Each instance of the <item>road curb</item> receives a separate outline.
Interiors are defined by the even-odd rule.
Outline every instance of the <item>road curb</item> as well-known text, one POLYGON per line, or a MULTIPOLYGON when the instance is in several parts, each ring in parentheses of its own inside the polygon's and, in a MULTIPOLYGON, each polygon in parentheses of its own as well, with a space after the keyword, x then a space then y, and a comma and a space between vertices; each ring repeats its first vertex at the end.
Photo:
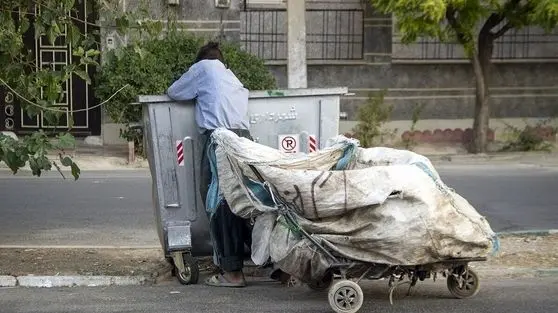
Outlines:
POLYGON ((485 278, 499 278, 512 277, 516 278, 521 277, 558 277, 558 268, 545 268, 547 269, 539 268, 501 268, 497 267, 491 268, 482 267, 478 268, 473 267, 477 273, 485 278))
POLYGON ((549 277, 558 276, 558 268, 552 268, 548 269, 542 269, 536 270, 538 278, 539 277, 549 277))
POLYGON ((558 234, 558 229, 543 229, 541 230, 536 230, 516 231, 506 231, 497 233, 498 237, 513 236, 546 236, 554 234, 558 234))
MULTIPOLYGON (((169 279, 171 277, 166 277, 162 279, 154 279, 141 276, 35 276, 29 275, 16 277, 12 276, 0 276, 0 287, 17 287, 38 288, 83 287, 129 286, 148 285, 153 285, 169 279)), ((558 268, 549 268, 545 269, 535 268, 499 268, 481 267, 479 268, 473 267, 478 273, 486 278, 495 277, 520 277, 524 276, 533 277, 558 277, 558 268)), ((255 272, 248 276, 257 278, 259 277, 268 277, 263 272, 255 272)))
POLYGON ((0 287, 13 287, 17 286, 17 279, 13 276, 0 275, 0 287))
POLYGON ((12 276, 0 276, 0 287, 13 287, 17 286, 24 287, 37 287, 41 288, 60 287, 91 287, 114 286, 122 286, 143 285, 153 283, 153 279, 142 276, 69 276, 38 276, 28 275, 26 276, 20 276, 16 277, 12 276), (4 281, 7 284, 4 286, 4 281))
MULTIPOLYGON (((143 170, 147 170, 150 168, 146 166, 140 166, 136 167, 132 166, 116 166, 110 167, 80 167, 80 170, 90 172, 118 171, 126 171, 143 170)), ((0 166, 0 172, 9 173, 13 174, 10 168, 0 166)), ((33 172, 28 168, 22 168, 17 171, 19 172, 33 172)), ((69 175, 72 173, 68 170, 62 167, 62 171, 65 175, 69 175)), ((51 169, 50 172, 57 173, 57 169, 51 169)), ((79 165, 78 161, 75 163, 79 165)))

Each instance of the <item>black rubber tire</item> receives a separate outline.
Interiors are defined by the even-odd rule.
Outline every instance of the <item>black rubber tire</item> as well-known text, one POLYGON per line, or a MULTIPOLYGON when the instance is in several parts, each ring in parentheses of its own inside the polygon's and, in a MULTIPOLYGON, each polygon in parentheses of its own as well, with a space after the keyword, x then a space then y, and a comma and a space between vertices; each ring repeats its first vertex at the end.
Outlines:
POLYGON ((184 266, 186 271, 182 274, 175 266, 175 272, 176 276, 180 283, 184 285, 197 284, 199 280, 199 266, 197 260, 187 253, 184 253, 182 257, 183 257, 184 266))
POLYGON ((477 274, 472 269, 468 268, 461 276, 464 280, 463 286, 459 286, 458 280, 456 278, 453 274, 447 277, 447 285, 448 289, 453 296, 459 299, 464 299, 473 297, 479 292, 480 288, 480 281, 477 274))

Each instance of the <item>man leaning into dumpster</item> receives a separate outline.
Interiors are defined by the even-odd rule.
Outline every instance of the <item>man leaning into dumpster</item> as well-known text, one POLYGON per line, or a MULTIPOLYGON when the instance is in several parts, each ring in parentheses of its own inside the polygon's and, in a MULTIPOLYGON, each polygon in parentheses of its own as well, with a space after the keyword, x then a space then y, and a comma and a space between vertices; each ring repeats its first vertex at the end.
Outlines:
MULTIPOLYGON (((218 43, 211 42, 201 48, 193 65, 175 82, 167 89, 167 95, 176 101, 196 100, 195 115, 196 122, 200 130, 203 143, 203 152, 201 168, 200 191, 203 202, 207 208, 206 199, 211 181, 212 175, 210 167, 209 154, 211 134, 216 128, 226 128, 240 136, 251 139, 247 114, 249 92, 234 74, 226 66, 218 43)), ((221 270, 221 274, 212 276, 205 283, 212 286, 227 287, 244 287, 246 283, 244 275, 242 271, 245 251, 244 244, 250 245, 251 233, 248 227, 247 221, 233 214, 224 199, 217 206, 216 211, 211 213, 210 224, 210 229, 216 261, 221 270)))

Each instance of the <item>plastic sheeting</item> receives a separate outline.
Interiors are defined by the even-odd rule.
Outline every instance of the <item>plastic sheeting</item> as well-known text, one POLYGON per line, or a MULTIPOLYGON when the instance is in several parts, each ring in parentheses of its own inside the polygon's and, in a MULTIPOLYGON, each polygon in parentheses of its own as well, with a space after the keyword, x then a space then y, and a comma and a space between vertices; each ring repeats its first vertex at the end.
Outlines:
POLYGON ((225 197, 234 213, 242 217, 254 219, 252 257, 255 264, 262 264, 270 259, 282 270, 305 281, 320 278, 329 265, 330 260, 305 238, 277 212, 277 208, 249 165, 254 167, 264 180, 274 188, 279 196, 296 211, 297 224, 338 255, 347 259, 365 262, 398 265, 413 265, 433 263, 454 258, 486 257, 496 246, 495 235, 489 224, 467 201, 444 184, 428 158, 409 151, 386 148, 359 148, 358 141, 341 136, 329 140, 327 148, 311 154, 287 154, 240 137, 225 129, 219 129, 213 133, 213 140, 217 144, 216 155, 221 196, 225 197))

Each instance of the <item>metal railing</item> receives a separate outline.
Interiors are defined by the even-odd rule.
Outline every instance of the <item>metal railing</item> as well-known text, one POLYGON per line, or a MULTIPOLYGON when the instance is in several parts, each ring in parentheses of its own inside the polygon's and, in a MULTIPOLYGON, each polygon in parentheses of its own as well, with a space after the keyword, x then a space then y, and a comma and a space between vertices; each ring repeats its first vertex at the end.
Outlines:
MULTIPOLYGON (((364 34, 363 11, 354 9, 340 9, 336 10, 308 9, 306 13, 307 47, 307 60, 359 60, 363 58, 363 42, 364 34)), ((281 9, 260 9, 241 12, 241 22, 240 41, 243 48, 247 51, 265 60, 287 60, 287 42, 286 11, 281 9)))
MULTIPOLYGON (((542 29, 533 27, 528 27, 517 30, 512 30, 496 40, 493 52, 493 59, 501 61, 541 60, 550 60, 554 59, 558 60, 558 29, 546 34, 542 29)), ((395 35, 393 39, 392 52, 392 59, 397 60, 465 60, 466 56, 462 47, 456 43, 447 43, 431 38, 425 38, 419 39, 416 43, 406 44, 401 43, 399 36, 395 35)))

